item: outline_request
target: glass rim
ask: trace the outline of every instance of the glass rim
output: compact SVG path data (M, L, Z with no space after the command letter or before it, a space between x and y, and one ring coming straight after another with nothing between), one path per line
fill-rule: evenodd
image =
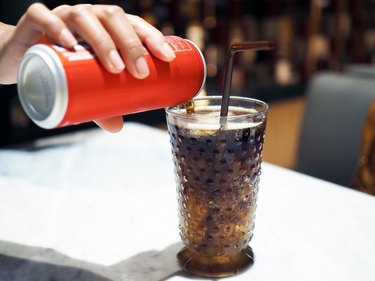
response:
M259 109L257 108L256 112L250 112L242 114L231 116L220 116L220 119L230 119L251 117L263 115L266 115L269 109L269 105L265 102L255 98L240 96L230 96L229 107L231 107L231 101L247 102L255 104L261 108ZM193 118L191 119L196 119L198 115L191 115L181 114L175 110L184 105L182 104L178 105L172 106L165 108L166 113L175 116L183 117L188 119ZM215 95L210 96L199 96L192 98L193 101L216 100L221 100L223 96ZM207 118L212 120L212 116L199 115L199 118L203 119ZM221 106L221 103L216 106Z

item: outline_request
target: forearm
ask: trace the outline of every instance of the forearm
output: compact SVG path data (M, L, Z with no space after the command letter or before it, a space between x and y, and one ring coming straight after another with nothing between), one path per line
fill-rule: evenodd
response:
M7 59L6 50L7 49L9 40L12 36L16 27L12 25L10 25L0 22L0 84L4 84L15 83L14 79L9 79L8 77L7 70L9 66L10 65L7 65L10 61Z
M0 46L2 42L3 44L4 35L6 35L13 31L15 28L15 26L6 24L1 22L0 23Z
M1 55L4 48L4 46L9 39L12 34L14 31L16 27L12 25L10 25L0 22L0 53Z

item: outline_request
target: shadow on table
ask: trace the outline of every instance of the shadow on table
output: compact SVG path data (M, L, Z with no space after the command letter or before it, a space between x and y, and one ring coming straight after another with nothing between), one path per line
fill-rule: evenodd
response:
M140 253L125 260L111 266L104 266L76 259L71 258L54 250L45 248L33 247L2 241L0 241L0 281L27 281L31 280L46 281L63 281L67 280L92 281L160 281L167 280L171 277L179 275L194 279L194 277L183 272L179 266L176 259L176 254L182 248L182 243L175 243L160 251L154 250Z

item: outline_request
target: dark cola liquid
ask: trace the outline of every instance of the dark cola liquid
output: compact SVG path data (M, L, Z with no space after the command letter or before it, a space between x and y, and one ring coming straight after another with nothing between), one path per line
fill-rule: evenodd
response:
M265 128L265 123L251 124L246 128L236 129L224 128L217 130L188 129L183 126L174 125L169 122L169 131L171 138L178 192L180 232L183 241L186 246L185 250L179 253L180 262L187 259L192 264L183 266L193 267L193 272L207 276L226 276L234 273L252 258L248 244L252 236L260 170ZM231 262L232 266L227 267L226 262ZM209 268L207 264L214 268Z

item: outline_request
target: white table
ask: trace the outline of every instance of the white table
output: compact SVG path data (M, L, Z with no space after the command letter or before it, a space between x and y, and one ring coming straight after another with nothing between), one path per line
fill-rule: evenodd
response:
M0 281L39 280L147 280L188 280L193 278L179 270L175 256L181 245L178 233L177 204L169 138L164 131L133 123L125 123L125 129L119 134L110 134L98 129L36 142L34 149L18 149L0 150ZM260 187L254 239L250 242L255 254L255 264L246 271L227 280L308 280L375 281L375 197L264 163Z

